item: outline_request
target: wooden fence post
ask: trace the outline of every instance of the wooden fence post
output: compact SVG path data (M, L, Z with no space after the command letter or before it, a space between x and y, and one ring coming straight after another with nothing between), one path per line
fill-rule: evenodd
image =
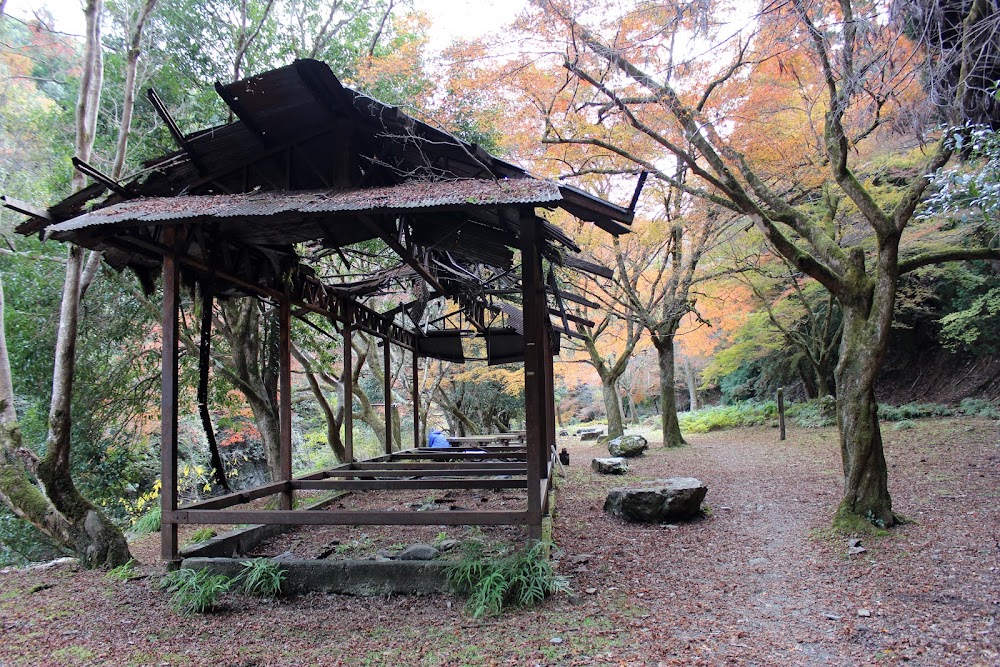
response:
M777 390L777 404L779 423L779 439L783 442L786 438L785 416L784 405L784 393L783 388L779 387Z

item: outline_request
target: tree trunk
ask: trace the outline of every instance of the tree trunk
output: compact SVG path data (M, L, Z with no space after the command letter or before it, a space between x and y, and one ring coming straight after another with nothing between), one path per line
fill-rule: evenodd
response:
M617 388L617 378L602 378L602 392L607 419L608 429L608 438L611 439L624 435L623 422Z
M884 354L886 332L874 334L861 307L843 306L844 331L841 343L840 358L836 371L837 393L837 412L844 476L844 496L837 511L837 521L847 528L851 527L851 515L861 518L880 527L887 528L897 523L887 486L887 470L877 413L877 405L874 392L874 380Z
M227 339L233 363L228 376L245 396L254 416L254 421L260 433L271 481L281 479L280 454L280 423L277 399L278 369L277 348L277 318L273 313L265 314L261 313L259 301L253 298L232 299L222 307L225 325L216 329Z
M247 400L253 414L255 423L260 434L270 478L272 481L281 479L280 456L280 419L276 403L269 400L261 400L256 394L247 394Z
M675 391L674 360L674 347L673 334L665 336L653 336L652 338L657 354L660 385L660 396L662 435L662 442L664 447L679 447L687 444L681 435L677 413L677 404Z
M689 395L689 411L696 411L699 407L696 377L689 357L685 357L684 362L685 380Z
M617 399L619 412L622 416L623 425L629 422L629 414L625 407L624 400L622 394L621 382L615 382L615 394Z
M816 398L821 398L833 394L829 385L825 368L817 368L815 375L815 388Z
M40 461L22 445L22 437L13 403L13 387L3 320L4 305L2 279L0 279L0 499L18 516L31 523L63 547L74 552L86 567L117 567L132 558L123 534L102 512L79 493L71 477L69 456L71 428L70 404L82 267L84 251L80 248L71 248L69 255L57 343L57 361L53 387L54 394L50 416L51 425L45 457ZM31 483L32 476L38 481L38 485Z

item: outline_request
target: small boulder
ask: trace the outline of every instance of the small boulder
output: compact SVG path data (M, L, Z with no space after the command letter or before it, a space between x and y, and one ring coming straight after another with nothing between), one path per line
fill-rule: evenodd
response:
M623 435L608 442L608 450L612 457L624 457L628 458L642 455L648 447L648 443L646 439L639 435Z
M561 437L569 436L569 431L564 429L559 431L558 435Z
M581 441L585 441L598 440L603 434L603 429L595 428L587 429L580 431L580 435Z
M649 523L663 523L692 518L699 514L702 502L707 494L707 487L697 478L669 478L648 483L641 487L622 487L610 489L604 505L604 510L630 521Z
M456 539L449 538L440 541L438 545L439 550L443 552L450 551L460 546L461 542Z
M439 553L437 549L432 546L418 543L409 546L397 556L397 560L433 560Z
M592 461L592 469L600 474L613 475L620 475L628 473L628 465L624 458L620 457L614 457L612 458L594 458Z

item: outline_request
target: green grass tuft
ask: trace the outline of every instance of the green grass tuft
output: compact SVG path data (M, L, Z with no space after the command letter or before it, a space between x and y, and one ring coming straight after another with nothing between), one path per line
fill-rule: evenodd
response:
M204 612L213 609L222 595L229 591L234 581L225 575L213 575L209 569L195 570L188 568L182 568L169 573L161 580L160 586L172 594L170 604L175 611L183 615L191 615Z
M150 509L136 519L131 528L131 532L141 535L157 532L161 529L161 509L158 505Z
M255 596L272 598L280 595L283 582L287 576L287 572L283 569L279 563L268 558L257 558L242 562L243 569L237 578L241 583L241 588L244 593Z

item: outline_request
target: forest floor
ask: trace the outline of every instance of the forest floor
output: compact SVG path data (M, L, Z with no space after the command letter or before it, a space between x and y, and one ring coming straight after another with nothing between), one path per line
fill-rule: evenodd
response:
M535 609L512 611L497 619L473 620L463 610L463 599L451 596L364 598L319 594L268 601L228 594L218 612L192 617L177 616L157 586L163 570L151 561L140 567L143 577L123 582L68 566L0 572L0 665L215 665L219 666L326 665L1000 665L1000 423L980 418L922 420L906 431L883 427L895 509L913 521L880 538L862 537L864 552L851 555L846 537L828 529L840 494L841 474L835 430L791 430L786 442L777 442L777 430L764 427L691 436L691 445L678 450L654 449L636 461L625 478L600 477L589 470L590 458L605 454L601 448L564 437L572 462L558 492L555 537L563 553L558 569L570 578L575 596L557 595ZM668 476L696 476L708 485L706 518L673 526L627 525L601 511L607 487ZM152 561L155 536L134 545L136 556Z

